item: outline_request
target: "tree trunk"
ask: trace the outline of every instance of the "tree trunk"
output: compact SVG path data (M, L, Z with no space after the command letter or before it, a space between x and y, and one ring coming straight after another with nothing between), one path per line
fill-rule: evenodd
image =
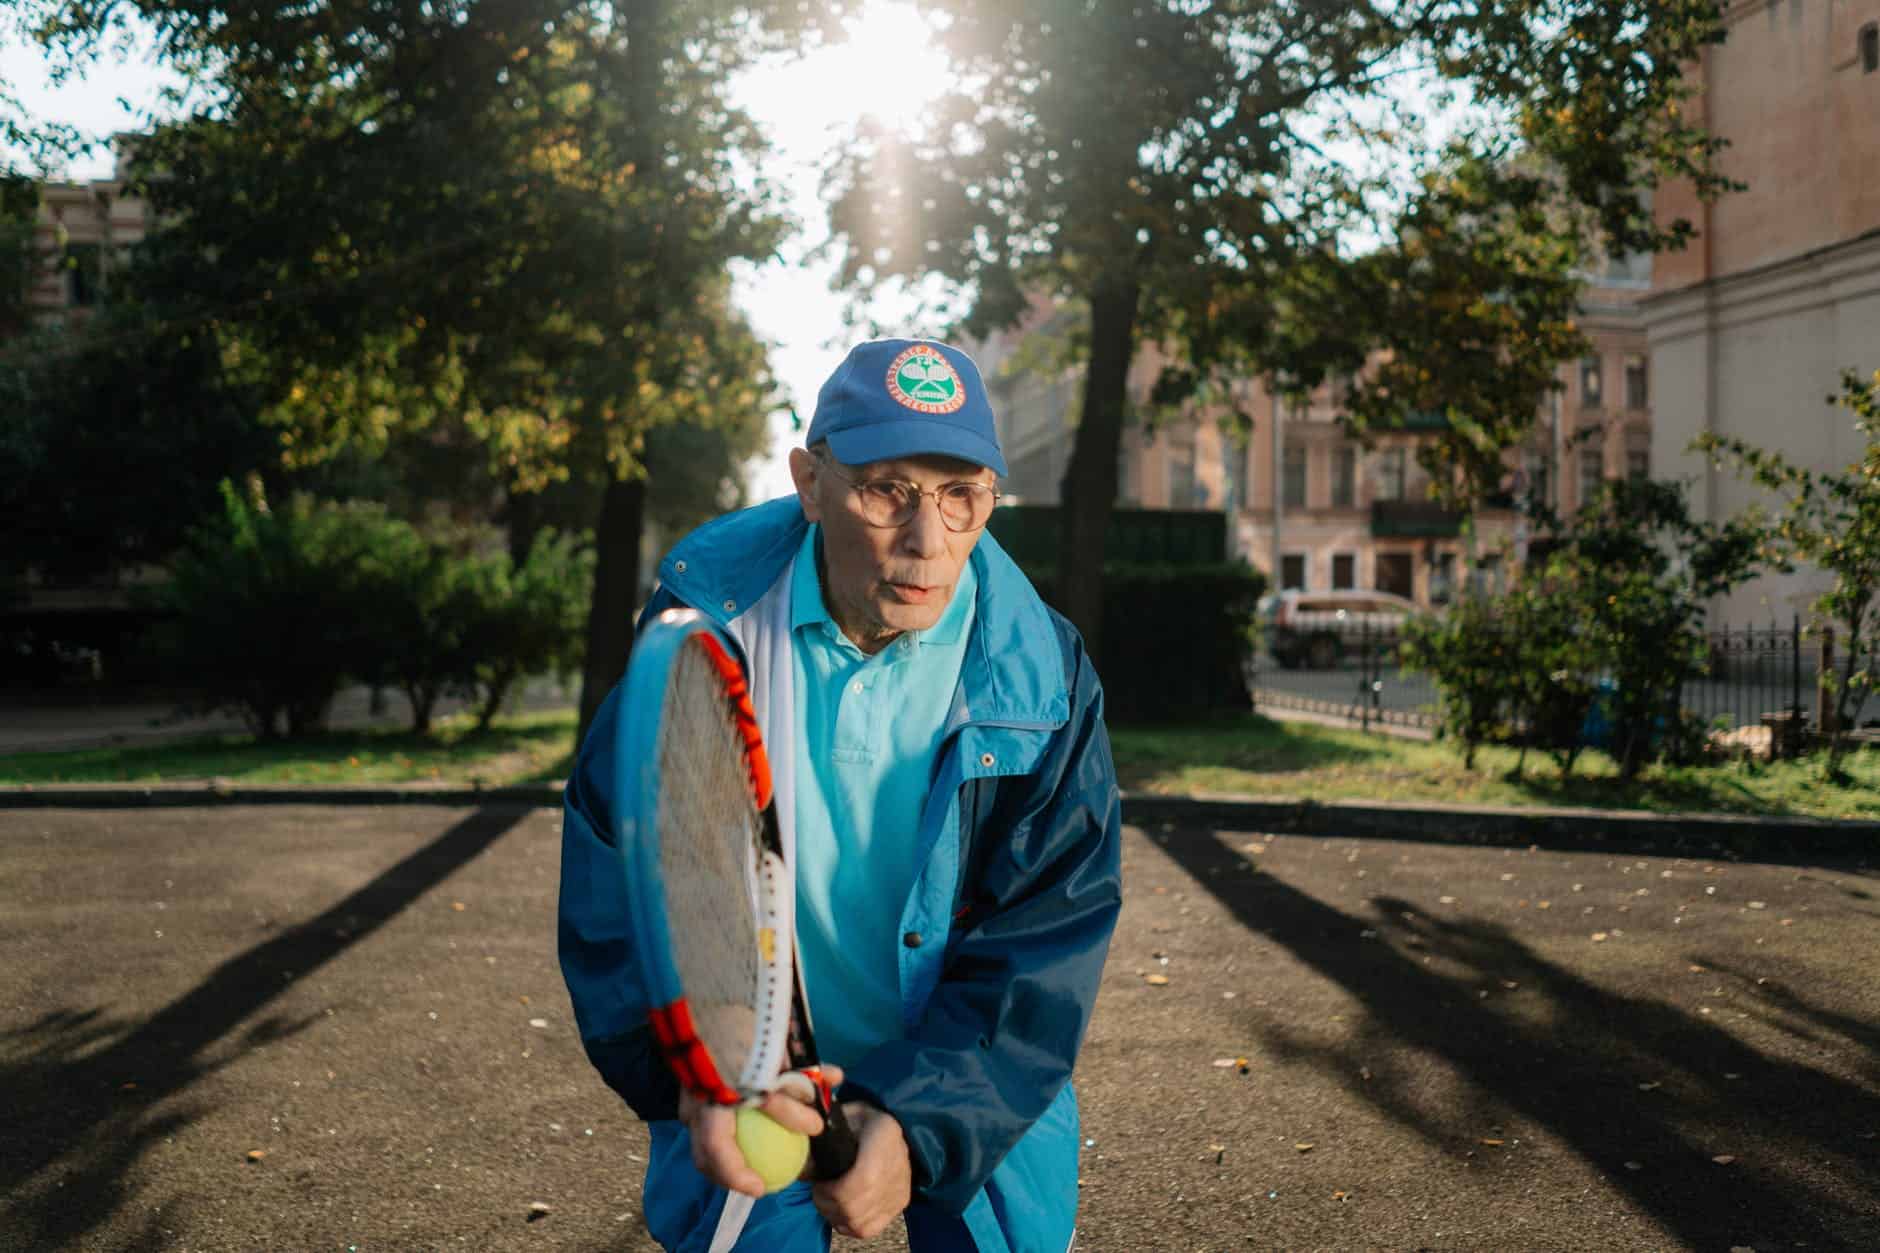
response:
M644 479L615 480L607 485L596 530L596 570L586 637L577 744L583 739L602 701L624 672L633 637L633 616L637 608L641 541L644 520L645 488Z
M1091 335L1081 411L1071 459L1062 483L1061 524L1056 593L1059 607L1080 631L1090 656L1100 662L1103 591L1102 554L1117 490L1117 465L1126 401L1127 376L1132 357L1139 287L1132 275L1107 275L1099 279L1091 295Z

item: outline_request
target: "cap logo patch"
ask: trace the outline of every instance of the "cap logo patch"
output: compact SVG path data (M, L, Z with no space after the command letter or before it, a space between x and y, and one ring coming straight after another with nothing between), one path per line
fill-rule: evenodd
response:
M957 411L964 406L966 399L964 383L952 364L931 344L915 344L898 355L890 365L887 374L887 390L892 398L905 407L925 414L945 414Z

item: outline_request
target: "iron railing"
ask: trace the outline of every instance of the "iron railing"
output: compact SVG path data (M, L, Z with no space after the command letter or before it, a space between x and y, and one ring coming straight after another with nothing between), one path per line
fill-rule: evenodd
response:
M1403 669L1399 659L1401 633L1393 627L1363 621L1346 628L1318 628L1308 633L1319 641L1316 648L1295 637L1284 650L1288 665L1263 646L1249 663L1247 679L1256 706L1304 711L1368 726L1375 724L1434 727L1439 692L1428 675ZM1787 625L1717 628L1708 632L1708 663L1704 674L1682 685L1681 707L1719 734L1766 727L1771 735L1798 734L1820 726L1821 709L1834 707L1822 684L1822 640L1797 617ZM1850 719L1856 729L1880 718L1880 693L1872 693Z

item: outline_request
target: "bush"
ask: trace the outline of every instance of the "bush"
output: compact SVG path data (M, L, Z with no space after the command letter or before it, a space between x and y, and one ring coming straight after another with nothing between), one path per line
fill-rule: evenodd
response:
M513 566L506 553L467 565L461 585L465 592L468 622L463 650L470 663L467 679L477 698L477 728L487 728L517 681L532 674L555 673L566 677L580 667L594 571L594 553L575 537L548 531L539 532L521 566Z
M1704 674L1709 661L1703 609L1708 600L1747 578L1756 566L1759 534L1752 523L1707 524L1690 518L1682 489L1674 484L1613 481L1566 525L1548 562L1501 597L1462 600L1443 618L1415 626L1406 654L1409 663L1433 676L1441 692L1442 726L1462 742L1467 765L1481 742L1510 731L1553 754L1565 777L1589 741L1608 748L1626 780L1653 759L1687 760L1703 749L1704 735L1679 710L1683 684Z
M574 538L543 532L519 568L504 551L478 552L475 535L423 535L375 505L320 503L296 496L285 509L271 510L256 488L244 495L224 486L224 516L199 530L173 567L173 581L159 596L172 619L162 633L168 664L197 691L200 708L236 710L261 739L298 736L321 726L334 695L349 681L399 688L412 704L414 732L426 733L441 697L456 693L477 700L479 729L487 727L518 679L578 665L593 558Z
M193 682L202 709L236 711L262 739L301 735L322 725L333 698L371 645L371 629L383 611L388 579L377 554L403 551L410 530L376 506L319 504L298 496L282 509L271 509L256 484L244 494L223 483L223 515L196 530L172 565L172 581L156 598L173 617L161 630L161 649L177 672Z
M1253 641L1255 605L1265 589L1265 576L1241 563L1188 566L1116 564L1105 566L1102 634L1104 651L1098 666L1105 693L1107 716L1118 721L1153 721L1217 710L1246 710L1251 704L1243 666ZM1044 568L1027 572L1046 602L1054 604L1054 572Z
M1473 769L1477 747L1498 737L1511 705L1515 682L1531 663L1520 648L1521 638L1504 623L1499 602L1487 598L1470 596L1457 601L1443 616L1410 618L1406 623L1401 655L1404 668L1429 675L1438 689L1438 726L1441 733L1461 743L1466 768Z

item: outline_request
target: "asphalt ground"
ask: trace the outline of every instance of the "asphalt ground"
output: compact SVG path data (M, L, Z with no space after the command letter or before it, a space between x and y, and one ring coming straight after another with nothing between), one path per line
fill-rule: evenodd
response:
M1616 848L1501 847L1234 831L1215 809L1208 825L1179 819L1126 833L1126 904L1078 1077L1086 1124L1079 1250L1396 1249L1880 1249L1880 873L1872 859L1708 860ZM645 1135L582 1058L552 952L559 816L551 808L386 806L0 810L0 1248L38 1250L648 1250L639 1215Z

